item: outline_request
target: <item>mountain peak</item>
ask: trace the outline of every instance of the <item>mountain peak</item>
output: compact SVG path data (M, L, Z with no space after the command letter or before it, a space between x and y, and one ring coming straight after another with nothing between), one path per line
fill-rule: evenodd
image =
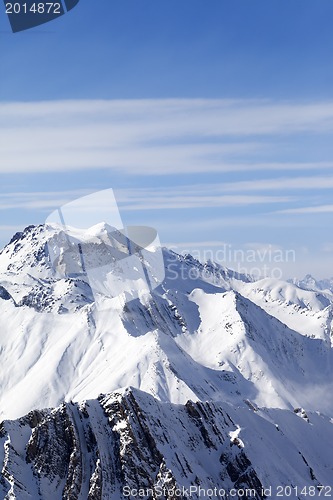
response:
M301 288L306 290L310 290L322 292L326 294L333 295L333 278L324 279L320 280L315 279L311 274L307 274L302 280L288 280L291 282Z
M94 225L86 230L86 233L96 236L107 233L111 233L118 230L116 228L112 226L105 222L102 222L95 225Z
M251 281L211 262L204 264L189 256L184 257L164 248L165 279L156 289L140 292L129 300L123 292L114 298L102 295L103 309L99 308L87 274L63 275L54 271L50 257L53 246L67 248L68 241L62 228L47 225L28 228L14 238L0 254L0 313L2 320L2 354L4 362L0 368L0 384L3 389L0 405L7 416L16 416L35 408L55 406L65 399L86 399L127 386L136 387L163 401L183 403L189 400L221 399L242 406L244 398L256 404L286 408L293 406L326 410L332 404L327 399L317 400L318 386L325 386L327 392L331 390L333 360L330 334L332 326L332 299L325 293L302 289L295 285L271 279ZM104 256L110 249L96 234L110 234L108 226L101 222L85 239L92 263L105 263ZM113 234L114 238L121 244L125 235ZM32 396L26 399L30 387L35 387ZM128 272L134 271L129 260ZM80 241L73 231L73 241Z

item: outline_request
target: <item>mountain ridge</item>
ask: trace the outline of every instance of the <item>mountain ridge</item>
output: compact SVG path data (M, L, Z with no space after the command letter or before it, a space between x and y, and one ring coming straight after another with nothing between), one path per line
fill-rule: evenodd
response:
M63 256L69 242L61 229L50 226L29 226L25 231L18 233L0 253L0 353L1 418L0 433L0 494L4 499L79 500L115 500L147 498L200 498L205 491L212 498L244 497L244 491L251 491L251 498L260 499L282 495L305 500L310 496L318 498L332 490L333 404L330 397L333 387L333 346L332 336L333 300L328 293L269 278L254 280L211 262L201 263L189 255L182 256L164 248L165 279L156 289L122 293L117 297L97 296L82 268L66 277L53 268L50 251ZM107 226L102 226L82 237L87 244L92 265L105 265ZM123 235L114 235L120 250L126 247Z
M333 413L330 401L317 395L331 390L332 370L332 303L326 295L302 289L290 283L268 280L251 281L246 275L239 275L212 263L202 264L188 255L184 257L164 249L166 277L163 283L149 295L145 293L129 302L124 294L114 299L103 298L105 310L98 309L88 281L83 275L72 277L59 277L52 268L48 247L53 241L67 243L62 230L48 226L30 227L16 235L0 254L0 285L6 298L0 298L0 313L3 321L1 346L3 365L0 369L0 382L2 386L1 405L3 418L15 418L36 408L56 406L65 400L83 400L127 386L135 386L150 393L162 401L185 404L187 400L223 400L235 404L244 404L245 399L261 406L273 406L291 409L296 406ZM31 397L26 399L30 387L35 387ZM93 241L98 262L98 242ZM9 370L14 363L15 373Z
M68 402L55 409L34 411L19 420L2 422L0 432L0 460L3 464L0 485L3 498L10 498L43 500L48 499L122 500L126 498L152 498L157 495L164 499L185 498L199 499L204 493L212 498L244 497L244 490L255 499L267 498L265 492L276 498L285 490L291 498L306 499L308 490L312 492L311 497L320 498L320 490L328 492L332 485L332 469L330 443L333 438L333 425L326 417L317 413L303 414L300 408L295 411L248 407L236 408L225 403L188 401L184 406L158 402L151 395L130 387L124 391L101 395L96 399L78 403ZM326 439L323 443L320 439L324 431Z

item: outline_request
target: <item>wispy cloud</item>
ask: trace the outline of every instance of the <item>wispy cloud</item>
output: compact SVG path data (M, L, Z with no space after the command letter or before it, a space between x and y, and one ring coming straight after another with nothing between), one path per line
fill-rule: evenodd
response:
M319 206L310 206L297 208L285 209L276 211L275 213L286 214L318 214L329 213L333 213L333 205L321 205Z
M311 170L317 168L333 169L333 162L311 163L258 162L257 153L272 146L266 141L276 134L286 137L296 133L317 133L333 131L333 102L306 103L300 104L262 100L160 99L162 100L64 101L29 103L0 103L0 133L1 137L0 152L1 159L0 172L46 172L101 168L139 175L164 175L178 173L268 170Z
M138 199L134 202L125 203L120 205L122 210L150 210L173 209L207 208L214 207L230 207L256 205L266 205L278 203L284 203L292 201L295 198L284 196L261 196L243 195L221 196L208 195L192 196L186 193L182 196L172 196L172 192L170 197L165 194L164 196L151 196L150 199Z
M289 202L295 198L284 196L236 195L221 195L211 193L210 186L186 186L174 188L139 188L131 190L116 190L116 200L121 211L156 210L164 210L218 207L246 206L251 205L263 205ZM18 209L27 210L35 210L50 211L82 196L89 194L89 190L71 190L73 191L54 192L8 193L1 195L0 204L0 210ZM104 197L101 201L103 207L105 204Z
M33 192L13 192L1 193L0 204L0 210L9 210L13 209L30 210L49 210L54 209L84 195L89 194L89 190L72 190L70 191L59 191L49 192L45 191ZM9 227L8 225L3 227Z
M220 186L221 189L225 191L236 191L240 192L253 191L294 190L301 190L306 189L310 190L317 189L333 189L333 176L317 176L304 177L288 177L269 179L259 179L252 181L243 181L231 183L226 183Z

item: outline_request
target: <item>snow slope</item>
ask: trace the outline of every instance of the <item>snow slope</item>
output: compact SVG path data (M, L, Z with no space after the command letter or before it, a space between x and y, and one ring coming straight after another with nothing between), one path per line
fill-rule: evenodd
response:
M117 298L103 298L103 308L97 307L85 273L73 273L70 277L58 276L51 264L49 248L66 246L66 239L61 228L49 226L28 227L23 233L18 233L0 254L0 343L1 355L0 378L1 394L0 398L1 418L16 418L36 408L55 407L65 401L81 401L128 386L136 387L151 394L160 401L185 404L189 399L222 401L244 406L245 399L255 405L288 409L300 407L333 415L332 388L332 302L327 294L302 289L293 284L268 280L255 281L212 263L202 264L189 256L182 257L164 248L166 277L162 285L149 294L144 290L130 302L124 293ZM105 263L105 246L103 238L108 228L104 225L83 234L73 233L73 237L91 244L90 258L95 268Z

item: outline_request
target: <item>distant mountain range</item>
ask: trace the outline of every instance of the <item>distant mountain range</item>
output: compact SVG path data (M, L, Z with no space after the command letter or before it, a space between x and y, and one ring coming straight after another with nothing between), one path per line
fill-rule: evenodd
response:
M301 280L291 280L289 281L295 284L299 287L307 290L320 291L328 293L333 293L333 278L321 280L316 280L312 275L308 274Z

